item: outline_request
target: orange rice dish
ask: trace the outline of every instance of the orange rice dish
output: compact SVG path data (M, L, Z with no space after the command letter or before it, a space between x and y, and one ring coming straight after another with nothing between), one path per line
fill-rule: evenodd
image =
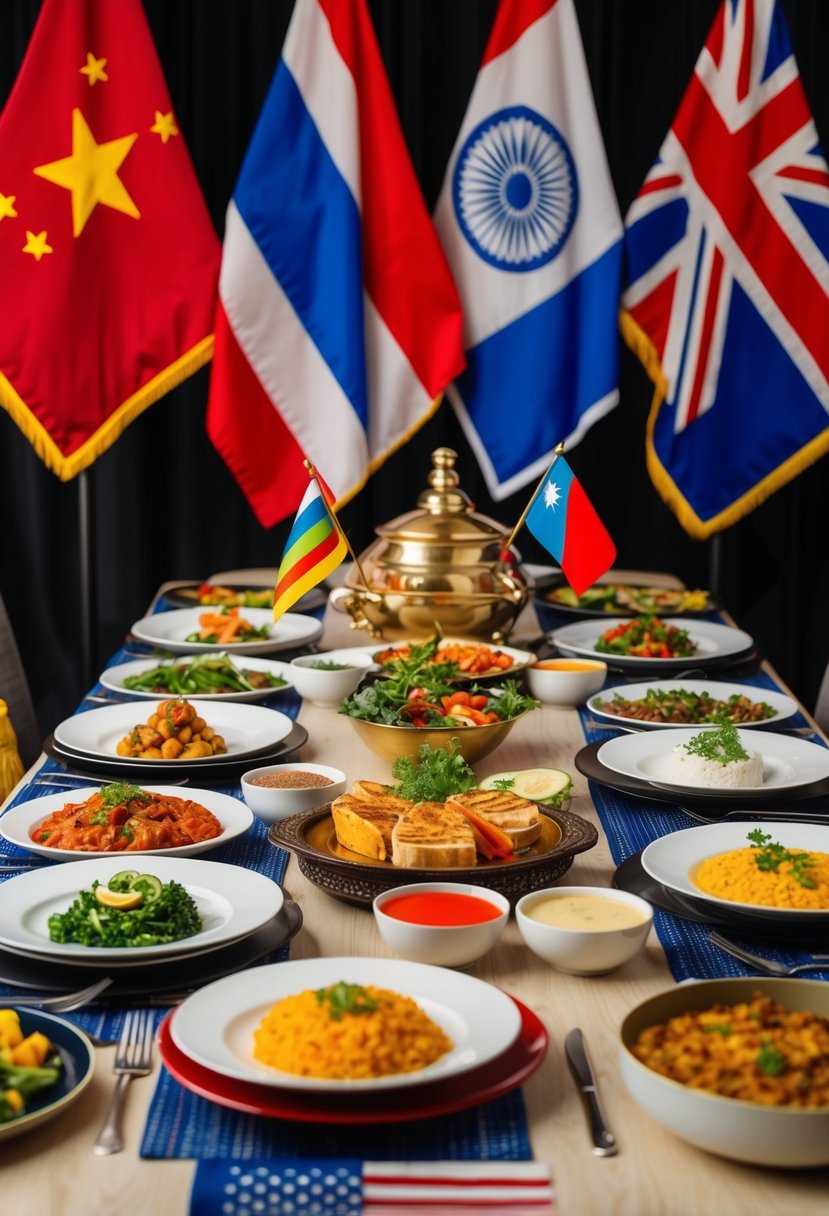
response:
M51 848L92 852L131 852L162 849L183 846L215 838L222 834L223 828L216 816L200 804L188 799L137 790L138 797L127 797L116 805L106 806L98 791L85 801L77 804L70 803L50 815L30 831L32 839ZM124 787L127 794L136 787Z
M372 986L360 987L341 983L328 989L310 990L282 999L273 1006L254 1033L254 1058L270 1067L300 1076L344 1080L363 1080L418 1071L433 1063L453 1048L453 1043L410 997ZM331 998L339 989L359 994L352 1002L351 1010L340 1007Z
M688 1087L765 1106L818 1107L829 1106L829 1019L807 1011L791 1011L757 992L750 1001L729 1006L717 1005L703 1011L689 1012L643 1030L630 1050L641 1063L663 1076Z
M792 862L785 860L781 861L777 870L762 870L757 865L757 849L745 848L716 855L704 860L690 875L694 884L703 892L721 899L748 904L786 909L813 910L829 909L829 854L809 850L807 875L811 886L805 886L794 877Z

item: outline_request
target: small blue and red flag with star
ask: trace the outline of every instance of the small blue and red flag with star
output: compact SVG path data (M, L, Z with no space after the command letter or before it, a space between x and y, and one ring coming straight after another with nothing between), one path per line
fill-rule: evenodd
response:
M614 543L578 480L563 457L557 456L535 494L525 524L535 537L559 563L563 573L577 595L581 594L612 566L617 554Z
M0 253L4 287L0 297L0 401L49 467L66 481L92 463L139 413L211 358L212 323L220 246L180 132L140 0L45 0L16 83L0 118Z

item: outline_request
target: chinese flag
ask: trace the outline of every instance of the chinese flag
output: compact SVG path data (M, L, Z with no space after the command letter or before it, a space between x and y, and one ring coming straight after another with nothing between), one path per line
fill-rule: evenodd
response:
M212 352L212 322L220 249L176 119L140 0L45 0L17 81L0 118L0 257L4 273L0 301L0 401L49 467L65 481L92 463L139 413L208 360Z

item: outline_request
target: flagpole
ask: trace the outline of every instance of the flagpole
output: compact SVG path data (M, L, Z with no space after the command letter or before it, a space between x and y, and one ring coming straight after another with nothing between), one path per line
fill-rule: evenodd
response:
M82 677L85 687L89 687L95 682L99 668L96 663L98 614L97 610L98 588L98 575L95 515L96 511L95 476L94 466L90 466L79 473L77 481L78 492L79 572L79 600L81 624L80 632Z
M564 445L561 441L555 449L551 463L545 472L507 540L502 547L500 554L501 560L505 560L505 556L509 551L526 519L528 514L545 483L557 460L564 452Z
M309 460L305 458L304 465L310 479L316 480L329 514L336 529L346 546L366 590L371 590L358 558L352 547L348 538L341 526L334 510L328 502L323 488L318 479L314 465Z

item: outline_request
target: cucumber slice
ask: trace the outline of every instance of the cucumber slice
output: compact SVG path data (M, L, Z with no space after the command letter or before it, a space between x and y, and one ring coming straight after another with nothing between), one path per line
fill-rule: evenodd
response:
M509 792L517 792L514 783L520 772L516 770L495 773L483 779L479 784L478 788L482 790L493 790L500 789Z
M512 792L519 796L550 805L559 805L570 796L572 787L571 777L564 771L551 768L535 768L514 773L514 784L510 787Z
M111 877L107 885L111 891L124 892L129 890L133 883L139 876L138 871L134 870L124 870L117 873Z
M148 905L158 900L162 894L163 886L162 882L156 876L149 874L140 874L135 877L130 886L130 890L140 892L144 897L144 904Z

